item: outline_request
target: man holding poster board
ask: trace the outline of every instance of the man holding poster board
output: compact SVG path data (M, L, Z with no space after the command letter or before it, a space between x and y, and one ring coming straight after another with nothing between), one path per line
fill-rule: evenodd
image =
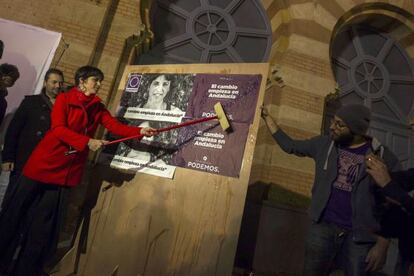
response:
M367 135L371 114L368 108L360 104L347 104L338 109L330 125L330 135L321 135L302 140L293 139L277 126L275 121L269 114L266 108L262 108L262 116L273 137L284 152L302 157L311 157L315 163L315 177L312 189L312 197L309 214L312 221L306 241L305 256L305 268L304 275L329 275L335 264L344 269L346 275L365 275L367 271L378 271L384 264L389 241L378 235L380 229L378 214L381 202L375 191L373 181L367 174L365 170L365 155L369 153L378 154L380 158L384 159L391 170L399 169L399 162L394 154L377 140Z

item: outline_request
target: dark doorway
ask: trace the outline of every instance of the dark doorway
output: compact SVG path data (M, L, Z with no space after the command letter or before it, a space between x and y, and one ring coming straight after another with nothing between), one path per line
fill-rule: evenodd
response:
M413 145L414 131L410 130L409 121L414 115L414 64L406 52L394 38L372 27L361 25L354 25L338 33L332 43L332 68L339 87L339 100L342 104L355 103L362 103L372 109L373 118L369 132L387 146L397 155L404 167L412 167L414 163L414 149ZM333 114L334 110L328 103L325 121ZM328 125L324 123L326 132Z

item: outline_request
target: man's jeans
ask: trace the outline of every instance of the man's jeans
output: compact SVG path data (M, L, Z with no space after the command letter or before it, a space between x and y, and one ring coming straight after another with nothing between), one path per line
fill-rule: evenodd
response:
M361 276L366 275L365 270L366 266L365 259L370 249L375 244L371 243L355 243L352 239L352 233L341 228L333 224L321 222L322 223L313 223L310 227L306 243L305 258L305 267L304 275L319 276L329 275L330 270L335 267L335 263L345 271L345 275L350 276Z

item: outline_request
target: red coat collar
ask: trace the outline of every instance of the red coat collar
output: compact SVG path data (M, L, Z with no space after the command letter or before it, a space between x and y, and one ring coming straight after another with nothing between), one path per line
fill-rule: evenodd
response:
M85 106L83 98L85 97L85 96L82 91L81 91L76 87L74 87L65 93L67 97L68 101L68 104L80 106L82 107ZM97 103L101 103L102 100L97 96L95 95L92 99L86 106L88 106L88 107Z

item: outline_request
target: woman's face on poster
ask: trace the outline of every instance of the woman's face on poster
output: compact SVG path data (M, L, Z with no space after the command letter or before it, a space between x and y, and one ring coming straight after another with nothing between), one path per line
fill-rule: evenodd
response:
M166 75L161 75L154 79L151 83L149 89L149 97L153 99L163 100L165 96L166 96L170 89L171 81L167 80L165 76Z

